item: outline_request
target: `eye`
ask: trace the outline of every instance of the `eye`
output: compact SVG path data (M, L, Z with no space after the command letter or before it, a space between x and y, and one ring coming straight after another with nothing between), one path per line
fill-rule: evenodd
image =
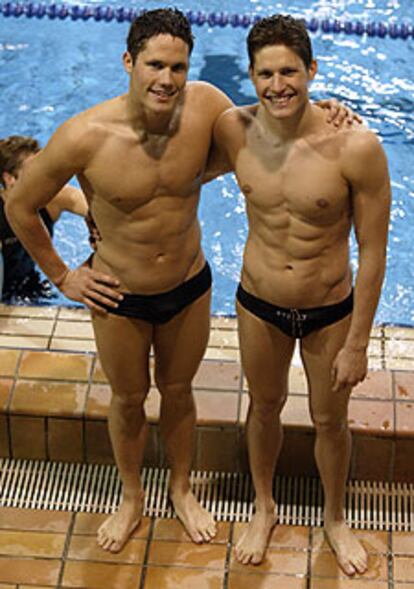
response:
M181 73L186 71L187 69L186 65L184 63L180 63L178 64L174 64L176 65L172 66L172 71L175 73Z

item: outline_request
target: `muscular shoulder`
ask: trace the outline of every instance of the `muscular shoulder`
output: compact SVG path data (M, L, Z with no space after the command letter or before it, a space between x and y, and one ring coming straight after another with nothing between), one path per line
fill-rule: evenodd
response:
M228 109L219 116L215 128L215 134L220 142L225 142L228 146L232 144L236 145L242 140L244 140L247 130L255 124L256 114L257 110L255 106L245 106L241 107L235 107Z
M233 106L232 102L226 94L210 83L199 81L189 82L188 81L186 90L187 94L187 98L191 106L200 116L205 117L209 114L216 118L223 112Z
M364 127L358 127L344 131L343 168L346 176L350 179L356 179L379 173L386 167L386 158L380 142L376 134Z
M118 97L95 106L80 113L69 119L59 127L52 137L45 149L45 155L49 157L58 157L64 154L66 158L71 158L74 168L78 169L82 169L89 159L111 134L113 131L113 127L117 118L120 118L120 107L119 103L123 97Z

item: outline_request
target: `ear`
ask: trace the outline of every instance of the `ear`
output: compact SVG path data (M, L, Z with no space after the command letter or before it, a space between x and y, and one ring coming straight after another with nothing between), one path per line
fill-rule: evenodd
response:
M314 78L317 72L318 68L317 62L316 60L312 60L311 64L308 71L308 76L310 81L312 81Z
M123 62L125 71L130 74L132 70L133 66L133 62L131 54L127 51L125 51L123 55Z
M250 64L248 68L248 73L250 80L253 80L253 66Z
M6 188L10 188L15 184L16 180L15 176L14 176L8 172L3 172L2 177L3 183Z

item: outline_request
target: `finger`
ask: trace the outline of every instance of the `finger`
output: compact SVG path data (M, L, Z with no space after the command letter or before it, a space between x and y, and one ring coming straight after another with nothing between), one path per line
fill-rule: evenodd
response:
M112 298L103 295L96 291L97 290L89 289L84 293L84 298L91 300L98 304L113 308L117 308L120 304Z
M98 283L101 283L115 286L119 286L120 284L119 280L112 276L99 272L92 270L90 275L93 280Z
M105 308L100 306L93 301L94 300L87 298L89 297L84 297L84 298L82 302L92 311L102 316L106 316L108 312Z
M102 295L111 299L118 302L122 301L124 297L123 294L118 291L108 287L98 282L94 282L92 283L88 283L87 288L90 293L96 293Z

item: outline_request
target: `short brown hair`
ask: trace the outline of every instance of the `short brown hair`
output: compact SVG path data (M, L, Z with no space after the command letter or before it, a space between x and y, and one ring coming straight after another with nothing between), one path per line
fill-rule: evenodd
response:
M0 182L4 187L3 174L4 172L14 175L18 172L24 159L29 155L39 152L41 148L37 140L28 136L13 135L0 140Z
M133 64L139 52L144 49L146 42L151 38L158 35L165 34L182 39L188 46L189 50L189 54L191 54L194 42L190 23L186 16L178 9L166 8L146 11L135 19L132 23L130 27L127 39L127 51L131 54Z
M250 67L254 67L255 55L260 49L266 46L273 45L285 45L298 55L303 62L308 71L313 59L311 42L303 20L296 19L288 15L281 15L277 14L262 19L255 24L250 31L247 40L247 46L250 63Z

